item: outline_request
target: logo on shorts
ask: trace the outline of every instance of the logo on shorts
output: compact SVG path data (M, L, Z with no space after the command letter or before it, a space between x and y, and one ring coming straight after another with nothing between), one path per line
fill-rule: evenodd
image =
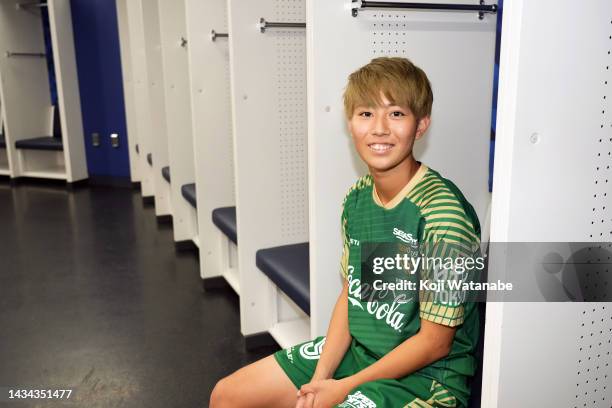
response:
M353 394L348 395L345 401L338 406L338 408L375 408L378 406L373 401L364 395L361 391L358 391Z
M294 363L293 358L293 351L294 347L289 347L291 348L286 349L286 354L288 359L292 364Z
M313 341L306 343L301 346L299 350L300 354L304 359L311 360L318 360L322 351L325 341L325 337L316 343Z

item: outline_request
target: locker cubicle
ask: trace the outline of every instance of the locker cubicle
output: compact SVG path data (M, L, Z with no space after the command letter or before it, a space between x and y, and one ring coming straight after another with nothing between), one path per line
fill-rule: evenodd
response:
M162 169L168 165L168 134L166 124L166 100L165 96L166 88L162 67L162 54L170 44L167 42L177 39L169 39L165 36L164 25L165 10L162 6L166 3L162 0L148 0L143 2L143 17L145 37L147 77L149 81L150 122L151 126L152 148L146 159L148 164L152 169L152 176L155 194L155 212L158 217L170 216L170 186L163 176Z
M192 242L199 246L198 233L197 202L195 194L196 173L194 167L194 138L192 128L189 69L190 38L187 34L186 19L186 7L185 0L160 0L161 31L162 39L162 55L166 94L166 116L168 135L168 166L163 168L164 182L170 187L174 234L174 238L177 243Z
M200 271L205 284L212 282L210 278L223 277L236 292L240 293L238 277L235 193L234 166L229 59L227 0L211 0L204 2L197 0L187 0L186 11L189 43L192 119L194 139L195 167L196 172L198 224L200 243Z
M136 135L137 143L133 143L134 149L131 156L139 165L133 164L138 170L143 197L154 197L156 216L161 217L170 215L170 189L160 170L168 165L168 145L165 108L166 101L164 79L162 68L162 46L160 6L158 0L140 0L119 5L119 10L127 4L129 36L125 39L124 47L132 58L126 63L128 70L124 83L125 87L133 89L133 102L129 97L126 106L128 113L134 103L136 118Z
M305 4L303 0L280 1L272 0L259 1L255 8L250 0L229 0L229 33L232 94L237 227L241 325L243 335L248 336L269 332L282 347L310 338L310 327L308 313L308 224L306 90L306 59Z
M70 183L88 178L84 143L70 4L69 0L51 0L39 3L14 0L0 2L0 96L2 103L2 115L4 123L3 142L0 148L0 172L15 177L32 177L64 180ZM57 105L52 105L42 20L42 13L48 13L54 74L57 93Z
M475 208L482 225L485 221L490 198L488 190L488 171L496 21L496 14L473 11L406 10L376 7L376 2L369 2L369 7L360 8L357 1L347 8L345 4L319 0L308 0L309 34L308 53L310 246L311 336L325 334L335 301L341 289L339 269L341 251L340 206L346 192L359 176L368 173L353 149L343 110L342 95L349 74L375 57L384 56L407 57L426 72L432 84L434 99L431 127L424 138L416 143L414 149L416 158L455 182Z
M136 167L142 195L144 197L155 197L155 182L152 168L147 162L147 156L152 153L153 145L150 113L149 90L149 79L147 74L145 34L144 29L143 4L141 0L130 1L124 0L118 0L118 10L124 8L127 12L127 35L122 35L121 39L123 50L129 49L129 55L122 54L122 58L127 57L123 62L123 66L129 66L129 73L124 72L124 92L132 92L133 112L126 111L134 125L135 140L129 143L133 148L130 152L131 166ZM128 104L125 109L130 109Z

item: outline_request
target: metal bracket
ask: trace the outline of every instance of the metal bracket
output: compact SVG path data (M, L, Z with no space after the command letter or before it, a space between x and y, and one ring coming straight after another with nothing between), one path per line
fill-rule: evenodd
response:
M47 54L43 53L32 53L16 52L6 51L4 55L8 58L17 57L30 57L45 58Z
M211 39L212 41L216 41L217 38L228 38L230 34L226 33L218 33L214 30L212 30L211 33Z
M268 22L262 16L259 23L260 32L265 33L267 28L306 28L306 23L290 22Z
M119 146L119 135L116 133L114 133L110 135L111 142L111 146L114 148L118 148Z
M445 11L472 12L478 12L478 16L479 20L483 20L486 13L496 14L498 10L498 4L486 4L484 0L480 0L479 5L469 4L454 4L432 3L396 2L360 0L352 0L351 12L353 17L357 17L360 10L367 9L398 9L427 10Z

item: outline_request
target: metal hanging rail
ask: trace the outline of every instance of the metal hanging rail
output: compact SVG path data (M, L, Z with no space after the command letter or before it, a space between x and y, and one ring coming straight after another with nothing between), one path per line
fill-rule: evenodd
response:
M40 8L47 7L47 3L33 2L28 2L24 3L16 3L15 7L16 7L17 10L29 8Z
M216 41L217 38L227 38L229 37L229 33L218 33L214 30L212 30L211 33L211 39L212 41Z
M30 57L43 58L47 57L45 53L32 53L14 52L8 51L4 54L7 58L18 57Z
M431 3L398 2L378 1L353 0L352 13L353 17L357 17L360 10L369 9L405 9L428 10L451 11L463 11L478 12L479 19L484 19L484 13L497 13L499 7L495 4L485 4L483 0L478 5L474 4L453 4Z
M261 33L265 33L266 29L271 28L306 28L306 23L284 22L268 22L262 17L259 24Z

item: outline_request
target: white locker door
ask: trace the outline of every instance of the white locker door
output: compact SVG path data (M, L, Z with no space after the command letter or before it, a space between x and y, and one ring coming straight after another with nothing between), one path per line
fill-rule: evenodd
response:
M596 0L585 3L566 0L513 0L505 3L500 68L500 82L492 209L491 242L609 242L612 237L612 206L609 202L612 184L612 118L610 114L612 50L612 1ZM612 306L608 303L554 303L532 302L528 303L490 303L487 309L482 406L504 408L527 407L610 407L612 403ZM491 267L490 279L512 280L512 275L529 272Z

